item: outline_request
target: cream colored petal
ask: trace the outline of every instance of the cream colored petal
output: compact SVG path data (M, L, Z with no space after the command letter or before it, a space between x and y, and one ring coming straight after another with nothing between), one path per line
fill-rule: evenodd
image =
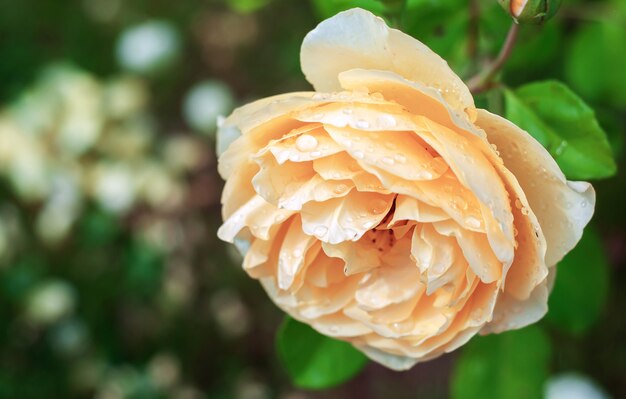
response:
M218 230L217 235L221 240L232 243L237 234L245 227L249 228L251 233L256 237L261 239L268 240L270 230L274 225L282 223L286 219L293 214L293 211L283 210L277 208L263 199L262 197L256 195L230 216Z
M227 219L238 209L251 199L256 193L254 188L251 182L254 176L259 170L259 166L255 163L250 161L240 166L230 177L225 183L221 196L222 210L222 216L223 220Z
M344 262L343 270L344 274L348 276L365 272L380 266L381 263L377 249L367 240L363 237L357 242L347 241L335 244L322 243L322 247L327 256L342 259Z
M305 37L301 50L301 67L308 81L312 83L317 91L328 92L340 90L338 75L342 72L356 68L372 69L392 71L410 80L428 86L441 88L443 96L450 105L461 112L468 108L473 108L473 100L470 92L461 79L452 71L444 60L419 41L397 30L388 28L383 20L362 9L355 8L338 14L322 22Z
M360 165L380 180L386 188L395 193L412 197L432 207L439 208L466 229L479 232L484 231L483 218L480 204L470 190L461 185L454 174L449 170L439 179L418 181L420 182L409 181L383 171L375 166L364 164Z
M365 310L375 310L383 308L392 304L395 304L409 300L425 289L420 280L420 274L418 269L413 262L408 259L402 264L395 264L391 265L387 264L371 271L371 275L364 279L356 292L355 297L359 307ZM409 252L409 247L407 244L407 252ZM385 256L382 261L386 261Z
M440 208L431 206L414 198L404 195L398 195L395 204L396 205L393 217L389 224L390 227L402 220L409 220L424 223L430 223L449 219L451 217Z
M468 231L452 221L443 221L432 224L436 231L445 236L451 236L455 237L462 251L465 258L476 275L485 283L489 283L499 280L502 274L503 265L494 253L492 248L485 234Z
M340 128L326 124L325 128L333 139L345 148L347 152L361 164L365 163L376 166L382 170L405 179L413 181L418 180L431 180L440 177L449 167L439 158L434 158L423 146L415 135L410 132L372 132L362 131L348 127Z
M388 212L393 202L393 195L389 195L372 192L363 192L351 191L347 196L340 198L335 198L322 202L308 202L302 207L301 214L304 232L315 237L324 242L335 244L345 241L357 241L370 229L379 224Z
M349 92L322 94L311 92L299 92L280 95L259 100L244 106L234 111L224 122L218 132L218 136L223 135L224 139L220 143L220 148L225 150L219 155L218 170L223 179L227 179L234 170L249 160L250 154L254 154L273 140L279 139L296 129L304 127L309 124L295 118L300 114L311 115L311 121L319 120L320 111L316 109L325 105L333 107L342 108L350 104L367 104L378 107L393 107L397 109L398 105L386 101L382 98L376 98L365 93ZM231 129L237 129L242 135L232 134Z
M355 346L365 354L368 358L393 370L400 371L408 370L418 363L419 360L414 358L401 355L397 355L382 351L371 346L366 345Z
M493 313L493 320L481 329L481 334L498 333L513 329L518 329L534 323L541 319L547 313L548 307L548 296L556 274L556 268L554 267L549 269L549 275L538 285L534 289L528 298L524 300L519 300L510 295L506 291L500 293L498 300Z
M568 182L552 157L538 142L527 133L508 121L485 110L478 110L477 125L486 131L489 141L497 146L505 165L516 177L523 189L532 210L536 215L547 242L546 264L553 265L562 259L564 255L572 249L581 238L583 229L592 217L595 204L595 192L590 184L583 182Z
M512 208L517 233L516 240L517 247L514 260L509 268L505 267L502 275L506 282L502 287L507 293L518 300L526 300L539 283L544 280L548 273L548 268L545 263L546 241L537 219L529 205L524 193L513 175L507 170L503 168L502 172L504 176L503 181L509 185L509 194L515 204Z
M343 271L344 265L344 261L339 258L328 257L324 251L320 251L315 259L311 263L307 269L305 278L308 283L321 288L326 288L345 279L345 275Z
M325 335L337 338L343 338L360 336L373 332L370 328L366 326L362 323L347 316L341 312L337 312L337 313L320 317L309 321L310 325L319 332Z
M305 255L311 246L317 241L311 236L303 233L300 218L294 217L291 222L279 251L278 260L278 273L277 277L278 287L282 290L288 290L291 286L296 276L302 269L305 265Z
M271 142L258 154L261 155L266 151L270 151L274 156L280 165L287 161L296 162L303 162L325 157L335 154L344 150L331 138L321 126L310 131L306 131L296 134L291 133L283 138ZM302 131L302 129L297 129L297 131Z
M420 83L410 81L393 72L389 71L358 69L353 69L340 73L339 78L341 86L347 90L359 90L366 88L369 93L381 93L385 99L399 103L412 114L425 116L437 123L452 129L461 129L484 138L484 132L474 128L469 119L467 114L459 110L452 109L446 102L441 94L445 94L444 89L426 86Z
M487 234L490 243L498 258L507 263L512 261L514 252L513 219L508 194L496 170L487 157L474 145L469 140L453 131L426 119L422 118L427 128L417 133L438 152L447 162L461 183L472 191L482 204L487 206L489 212L483 212L483 219L487 219L491 214L497 222L497 228L488 229Z
M280 166L271 154L267 153L263 156L256 159L260 167L260 169L252 179L252 184L256 193L275 206L280 207L280 201L285 202L284 198L292 197L302 186L306 184L316 175L311 162L288 162Z

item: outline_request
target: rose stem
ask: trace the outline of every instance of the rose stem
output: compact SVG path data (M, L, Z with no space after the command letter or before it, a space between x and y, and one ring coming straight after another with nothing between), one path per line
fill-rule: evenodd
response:
M468 56L475 62L475 58L477 54L478 41L479 33L479 26L480 6L477 0L469 0L469 14L470 16L468 30Z
M504 43L497 57L481 72L473 77L468 81L467 85L471 92L475 94L480 93L490 88L493 79L503 66L511 54L517 39L519 29L519 25L517 23L513 22L508 32Z

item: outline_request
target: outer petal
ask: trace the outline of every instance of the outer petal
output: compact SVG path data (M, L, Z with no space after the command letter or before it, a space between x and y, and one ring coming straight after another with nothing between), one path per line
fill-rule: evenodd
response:
M581 238L584 227L593 215L595 203L595 193L592 186L585 182L568 182L551 155L529 134L507 120L484 110L478 110L477 125L485 130L489 141L497 146L506 167L514 174L525 193L532 211L534 212L543 231L547 242L547 250L545 260L547 265L553 265L562 259L564 255L572 249Z
M440 89L445 100L455 109L461 112L467 109L473 114L474 106L471 94L460 78L452 71L444 60L422 43L400 31L388 27L383 20L364 10L356 8L338 14L322 22L305 37L301 50L301 63L304 74L317 90L322 92L337 91L341 89L338 79L339 73L356 68L386 70L394 72L412 81Z

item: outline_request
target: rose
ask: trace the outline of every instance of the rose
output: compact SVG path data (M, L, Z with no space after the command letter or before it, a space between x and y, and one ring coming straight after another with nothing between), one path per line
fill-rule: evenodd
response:
M477 333L499 332L528 325L543 317L556 263L575 246L592 215L595 201L594 189L586 182L568 182L548 152L531 136L503 118L475 107L469 90L441 58L417 40L389 27L380 19L362 9L352 9L328 19L307 35L301 49L302 70L318 92L291 93L256 101L237 110L223 122L218 134L219 172L226 181L222 198L224 223L218 231L219 238L236 244L245 255L243 267L251 277L259 279L272 300L287 313L322 333L349 342L376 361L397 370L457 349Z

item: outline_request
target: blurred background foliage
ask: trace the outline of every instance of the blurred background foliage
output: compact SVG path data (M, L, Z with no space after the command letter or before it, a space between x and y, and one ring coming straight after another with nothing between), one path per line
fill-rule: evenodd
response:
M321 358L319 368L306 364L306 351L294 352L304 342L279 340L281 356L275 354L274 336L282 318L258 285L239 270L239 255L214 237L220 222L219 199L222 184L215 170L214 137L216 123L237 104L282 92L310 89L299 69L299 46L304 35L322 19L357 5L384 17L438 52L465 79L477 72L500 50L511 20L494 0L408 0L401 10L394 1L370 0L125 0L0 0L0 398L234 398L238 399L377 398L626 398L626 301L624 173L594 183L599 197L595 220L578 247L561 263L547 318L536 326L510 333L474 339L465 349L398 374L371 363L352 381L320 393L293 386L326 387L320 373L333 373L333 361ZM621 165L626 119L626 5L622 0L567 0L556 17L542 26L523 26L515 49L500 78L507 88L497 88L477 97L477 103L501 114L512 113L511 98L521 99L532 89L516 87L538 80L559 80L586 101L607 133L613 154ZM347 348L323 341L303 326L289 320L281 331L295 331L308 342L343 353ZM361 359L350 359L343 371L347 379L363 365ZM610 165L594 177L609 176L614 172Z

